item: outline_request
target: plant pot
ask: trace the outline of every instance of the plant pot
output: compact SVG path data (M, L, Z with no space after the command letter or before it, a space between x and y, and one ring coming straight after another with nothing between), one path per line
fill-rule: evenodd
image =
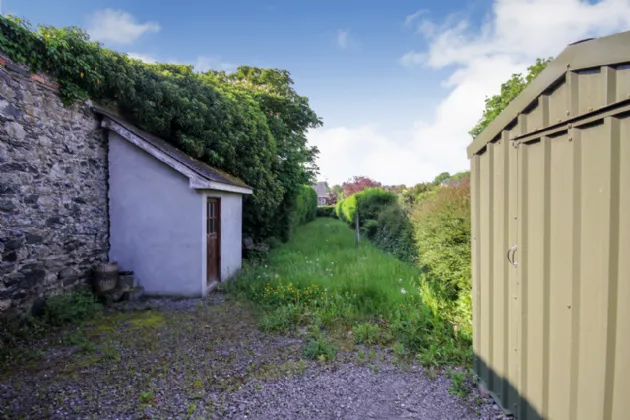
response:
M132 289L134 286L134 273L131 271L122 271L124 272L119 272L118 281L118 288L121 290L126 291Z
M116 288L118 281L118 266L116 262L109 262L107 263L102 263L96 266L95 271L94 287L96 295L100 295Z

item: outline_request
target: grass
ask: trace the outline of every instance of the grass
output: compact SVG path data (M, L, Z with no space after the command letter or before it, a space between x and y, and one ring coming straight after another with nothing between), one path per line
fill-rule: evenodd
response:
M271 251L265 260L246 264L238 278L228 284L228 290L238 297L255 302L262 310L259 327L265 331L288 332L300 326L316 327L331 332L342 329L351 330L356 344L391 344L400 355L411 353L425 365L470 365L472 355L470 338L461 336L446 319L440 316L435 296L426 295L422 279L422 274L418 268L386 254L365 240L357 247L354 243L354 234L343 222L328 218L321 218L298 228L292 240ZM311 344L313 349L319 346Z

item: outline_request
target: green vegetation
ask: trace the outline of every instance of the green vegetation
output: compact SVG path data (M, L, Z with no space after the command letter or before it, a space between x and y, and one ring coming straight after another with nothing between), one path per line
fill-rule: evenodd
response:
M501 85L500 93L491 97L486 97L485 102L485 108L482 116L478 123L473 127L469 133L474 139L506 108L512 100L516 98L546 67L552 60L552 58L543 59L538 58L534 64L527 69L527 74L524 78L522 74L513 74L511 78Z
M288 331L302 325L317 331L315 338L309 338L308 353L316 357L327 352L325 342L330 343L327 333L333 336L339 332L344 336L351 329L356 341L367 343L393 344L397 342L424 363L433 365L468 364L471 360L470 338L456 331L451 324L423 295L426 284L419 269L382 252L369 242L362 242L359 247L355 246L352 231L342 222L327 218L321 218L297 229L294 238L271 252L265 262L249 262L236 280L227 284L228 289L236 295L257 303L263 312L260 327L270 331Z
M12 366L24 363L30 359L40 355L39 349L29 347L32 343L47 336L52 330L56 330L64 326L77 324L100 317L102 313L102 307L96 300L89 289L85 287L74 291L57 294L48 298L43 312L40 317L29 316L21 318L8 318L0 320L0 371ZM77 346L84 352L88 353L96 350L91 342L82 334L75 333L63 336L62 345Z
M326 206L321 206L317 207L316 216L319 217L330 217L334 218L338 216L336 216L336 210L335 212L336 207L333 205L324 205Z
M315 219L317 212L317 193L312 187L303 185L299 190L293 215L293 229L297 226L311 221Z
M191 66L167 64L146 64L92 42L86 33L76 27L60 28L41 26L36 31L25 22L13 17L0 17L0 49L17 63L28 65L33 72L41 71L55 78L59 83L63 100L67 103L89 98L104 106L114 109L139 127L166 140L196 158L241 179L254 189L253 195L244 197L244 233L258 240L274 237L287 241L294 226L294 213L300 204L298 198L301 188L312 183L317 168L314 164L318 149L307 145L306 130L320 126L322 122L309 106L308 99L295 93L289 71L274 69L265 69L243 66L231 74L213 70L203 73L196 73Z
M94 318L101 313L102 307L88 288L82 288L69 293L62 293L51 296L46 300L46 304L42 321L46 324L52 326L62 326L71 323L75 323Z

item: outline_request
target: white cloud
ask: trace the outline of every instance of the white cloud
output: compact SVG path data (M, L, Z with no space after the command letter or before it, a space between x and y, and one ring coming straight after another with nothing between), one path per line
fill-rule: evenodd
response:
M427 10L423 9L421 9L412 14L407 16L405 19L405 25L409 25L418 19L418 18L427 13Z
M365 175L385 184L407 182L414 185L419 176L418 170L424 176L433 177L434 168L417 168L416 163L417 155L391 141L389 137L379 132L378 126L366 125L361 127L351 128L342 127L317 129L308 133L309 144L317 146L320 151L320 158L318 162L320 170L320 179L328 178L330 184L340 184L353 176ZM407 168L407 174L401 173L401 168Z
M153 64L157 63L158 60L154 57L148 54L138 53L127 53L127 55L131 58L136 59L148 64Z
M350 45L350 38L349 31L345 30L338 30L337 37L337 43L339 47L343 49L347 49Z
M522 72L539 57L557 56L568 44L584 38L601 36L630 29L630 0L603 0L596 2L573 0L495 0L490 12L479 29L474 29L476 25L460 15L449 16L444 22L433 22L416 16L411 20L428 43L427 51L410 51L400 59L401 64L423 66L425 70L450 68L454 69L441 85L450 89L448 94L436 107L433 118L416 121L403 137L395 139L387 133L381 133L371 126L355 128L324 128L309 134L310 140L322 150L319 162L322 174L327 176L334 183L342 181L350 176L364 174L386 183L412 183L429 180L442 171L455 172L469 168L466 149L471 140L468 132L481 116L485 96L497 93L501 84L514 73Z
M403 55L400 60L401 64L406 67L412 67L416 65L421 64L425 62L427 57L427 54L419 52L414 51L410 51Z
M150 22L140 23L130 14L122 10L106 9L102 9L94 12L89 18L87 31L90 35L92 39L104 42L110 42L123 45L128 45L133 43L143 35L152 32L157 32L161 29L159 24L155 22Z

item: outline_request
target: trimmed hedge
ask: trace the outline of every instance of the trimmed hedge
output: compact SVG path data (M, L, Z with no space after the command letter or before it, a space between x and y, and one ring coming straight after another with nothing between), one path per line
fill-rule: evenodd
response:
M323 206L318 206L317 209L317 217L328 217L335 218L337 217L336 212L336 207L333 205L327 205Z
M297 197L295 209L293 213L293 226L295 227L310 222L316 218L317 210L317 193L312 187L304 185L300 189Z
M368 220L376 221L380 212L389 206L397 202L397 195L391 192L386 191L380 188L367 188L361 192L353 195L344 200L341 209L342 219L353 227L357 211L359 214L359 225L363 228ZM370 229L375 230L374 224L372 222Z
M398 204L394 204L385 208L378 216L378 229L374 237L370 238L376 246L402 260L411 263L416 262L418 253L417 246L415 242L412 224L406 211Z

